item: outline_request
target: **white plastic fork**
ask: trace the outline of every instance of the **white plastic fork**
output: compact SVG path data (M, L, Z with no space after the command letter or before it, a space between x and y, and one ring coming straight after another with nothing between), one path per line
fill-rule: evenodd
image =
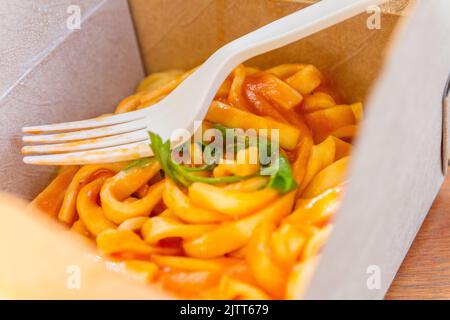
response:
M197 129L199 121L203 120L214 95L223 81L237 65L255 56L281 47L320 31L365 11L372 5L380 5L388 0L323 0L317 3L278 20L229 43L217 51L202 65L163 100L149 108L118 115L65 123L27 127L22 128L23 133L28 134L23 137L23 142L42 145L23 146L22 152L25 156L22 161L29 164L50 165L85 164L122 161L151 156L152 152L148 140L148 131L152 131L160 135L164 140L170 139L173 132L178 129L186 129L193 133Z

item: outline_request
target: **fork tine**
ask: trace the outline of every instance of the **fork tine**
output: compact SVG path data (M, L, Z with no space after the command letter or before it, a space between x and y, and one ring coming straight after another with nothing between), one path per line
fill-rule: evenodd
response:
M24 146L21 151L23 155L51 154L73 152L103 148L122 145L137 142L148 140L148 134L146 130L133 131L134 132L111 136L111 137L91 139L74 142L55 144Z
M64 132L77 130L84 129L88 129L101 127L113 125L132 121L142 119L146 116L147 110L143 109L126 113L108 116L101 116L96 118L78 121L45 125L23 127L22 130L23 133L34 134L38 134L54 132Z
M104 127L92 129L63 133L52 134L46 135L37 135L23 136L22 140L25 143L53 143L75 141L111 136L135 131L147 128L145 120L135 120L135 121Z
M93 150L70 153L47 155L27 156L23 158L24 163L36 165L79 165L97 163L108 163L139 159L139 158L152 156L153 154L152 150L147 142L139 142L130 144L112 147Z

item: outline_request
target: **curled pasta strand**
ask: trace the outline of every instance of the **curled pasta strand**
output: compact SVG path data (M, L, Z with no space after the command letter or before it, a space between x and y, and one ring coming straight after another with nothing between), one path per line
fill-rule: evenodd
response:
M292 165L292 171L295 179L299 187L297 193L299 193L300 189L303 188L305 175L306 175L306 169L312 152L313 144L312 138L308 137L302 139L298 145L296 149L296 156L294 161Z
M280 112L281 110L274 105L265 97L260 93L261 90L259 86L262 80L256 76L246 80L244 87L244 93L249 105L251 112L257 114L261 116L269 117L278 121L286 124L290 124L289 119Z
M331 108L323 109L308 113L304 115L306 121L308 125L311 129L313 133L315 143L319 143L326 139L330 135L336 135L335 131L344 127L356 125L355 117L352 108L348 105L338 105Z
M294 266L288 278L285 298L291 300L303 299L307 289L317 267L318 263L320 259L320 256L316 256L312 258L301 262Z
M121 200L125 199L133 195L137 191L144 185L148 183L159 171L161 168L157 160L152 158L147 165L143 166L138 166L129 168L121 171L116 174L113 179L110 180L110 186L113 190L115 197Z
M269 178L266 176L259 176L237 182L229 184L223 187L224 189L229 190L233 190L241 192L250 192L259 190L263 188L267 185Z
M160 88L170 82L177 79L185 73L181 70L168 70L166 71L153 73L145 78L145 79L141 81L136 90L137 92L148 91L152 91L156 89Z
M353 138L357 135L358 127L359 126L353 125L349 125L336 129L329 134L337 138L348 141L352 141Z
M178 238L187 239L196 237L209 231L215 228L217 226L213 224L196 224L194 225L184 224L176 220L170 218L157 216L149 219L143 226L141 230L141 234L146 242L153 245L157 245L159 241L168 238Z
M345 157L349 157L353 148L351 144L342 140L341 139L334 136L332 137L334 140L336 148L335 161L339 160Z
M322 92L315 92L313 93L305 96L304 102L302 106L302 111L306 113L312 112L315 111L322 109L332 108L332 107L336 106L336 102L332 96L326 93Z
M145 222L150 218L146 217L135 217L126 220L119 225L117 229L120 230L127 230L131 231L136 232L140 231Z
M211 231L201 234L195 238L184 242L183 247L188 256L200 258L212 258L219 257L225 254L238 250L247 244L255 228L263 221L272 221L277 223L291 212L295 196L295 192L291 192L283 196L258 212L236 221L223 223Z
M64 200L64 196L72 180L76 173L79 169L79 166L66 166L61 168L56 177L29 205L30 208L36 208L49 215L55 217L57 216L60 209Z
M245 66L246 74L248 76L250 76L260 72L262 71L260 69L255 67Z
M237 128L241 128L245 130L250 129L267 129L269 132L268 138L270 138L270 131L275 128L279 133L279 142L281 147L291 151L296 147L299 140L304 136L305 132L294 126L281 121L281 122L273 119L256 115L250 112L243 111L218 101L213 101L206 116L206 120L216 123L222 124L228 127Z
M244 93L249 103L250 109L257 114L264 116L270 117L278 121L293 125L300 130L302 137L310 136L310 131L302 114L295 111L294 108L297 108L302 103L303 97L300 93L286 83L271 74L262 73L246 79Z
M351 108L355 117L356 123L358 123L362 120L363 116L363 104L361 103L355 103L350 105Z
M276 263L272 257L271 244L271 237L275 229L275 224L265 221L259 225L253 233L251 238L247 246L246 255L246 260L248 265L258 284L269 293L276 298L282 298L284 295L287 279L287 275L289 270L284 268L281 264Z
M164 217L169 218L176 221L180 221L181 223L181 220L169 209L167 209L165 210L158 215L158 217Z
M137 108L137 110L143 109L151 106L155 104L164 99L167 95L161 94L161 95L147 101L141 103Z
M215 298L222 300L269 300L271 299L269 295L260 289L254 286L242 281L233 278L228 276L223 276L219 285L218 290L218 294Z
M249 267L258 284L273 296L279 298L289 295L292 288L286 287L289 282L287 276L298 261L306 261L312 259L318 255L320 250L327 240L333 227L329 225L321 229L307 224L300 224L304 221L292 219L290 215L279 227L269 221L264 221L255 229L249 242L246 247L246 259ZM297 277L297 281L300 276L298 274L291 277ZM268 274L276 278L276 280L271 278ZM318 202L310 201L313 205Z
M194 69L187 71L162 85L150 90L146 90L142 91L139 108L144 108L149 106L153 104L158 101L162 97L168 94L172 91L198 68L194 68Z
M159 164L156 160L144 168L139 167L123 171L106 181L101 190L101 200L105 216L114 223L119 224L128 219L134 217L145 216L149 216L154 207L161 201L165 182L161 181L153 184L148 190L146 195L142 199L130 198L131 195L139 189L142 185L147 183L161 169Z
M240 109L244 110L248 110L247 102L246 101L242 94L242 87L244 82L247 75L247 70L241 63L233 72L233 79L229 91L227 99L228 103Z
M159 275L163 288L172 292L182 297L191 298L204 298L209 299L214 298L217 296L210 294L214 292L222 276L219 272L197 271L189 271L167 270L163 270Z
M294 88L303 95L310 94L314 90L320 86L323 77L321 73L315 66L311 65L306 65L294 74L285 80L287 83Z
M272 235L270 246L272 250L272 258L287 269L291 267L300 260L302 252L311 237L313 237L319 230L318 228L310 225L304 225L288 223L288 217L277 230Z
M305 188L308 184L317 173L334 162L335 161L336 147L335 141L333 137L329 137L318 145L313 146L311 152L306 168L305 175L303 179L302 184L299 189L300 194Z
M76 204L77 197L80 189L95 178L97 174L101 174L103 172L111 172L115 173L121 171L128 163L122 162L123 163L103 164L85 165L75 174L66 191L62 205L58 214L58 219L63 222L70 225L77 219Z
M260 165L258 152L258 148L256 146L252 146L245 149L239 150L236 156L236 159L234 160L221 159L219 164L213 171L213 175L216 177L221 177L234 175L239 176L251 176L257 174L260 170Z
M245 192L245 193L233 190L227 190L220 187L202 183L193 183L189 188L189 198L192 202L194 204L210 210L234 217L241 217L252 213L260 209L278 197L278 193L276 190L268 188L251 192Z
M260 72L260 70L256 68L239 65L225 80L222 84L218 90L214 99L226 102L234 106L243 110L247 110L247 104L244 97L242 95L242 86L243 82L247 76Z
M285 220L288 222L298 224L307 224L319 226L322 226L326 224L337 210L339 206L343 191L343 186L339 186L327 190L313 198L307 199L299 199L296 204L296 210Z
M120 102L115 111L116 115L117 114L133 111L151 106L161 100L173 90L193 72L193 70L187 72L183 72L178 70L173 70L166 72L153 74L144 79L139 85L135 94L124 99Z
M80 219L89 231L89 232L95 236L99 235L102 232L109 229L115 229L116 225L104 217L104 213L102 207L98 203L99 194L104 181L113 174L106 173L101 175L96 179L85 186L80 191L77 200L77 209Z
M119 257L126 259L145 258L149 258L151 254L157 252L157 251L143 241L138 235L131 231L127 230L118 230L108 229L98 235L96 239L97 247L99 251L108 256Z
M321 170L320 172L316 174L303 192L302 195L303 198L312 198L324 192L328 189L332 188L341 184L345 182L347 178L346 173L349 162L349 157L344 157Z
M215 98L215 100L219 100L224 102L226 101L230 91L231 85L233 80L233 76L231 75L227 77L221 85L216 93Z
M303 100L303 95L298 91L287 83L283 81L277 77L273 75L265 73L262 73L254 77L259 80L259 84L255 88L258 93L270 101L272 105L281 107L280 111L284 109L289 110L295 107L300 105Z
M312 237L309 240L304 249L302 253L301 260L302 261L308 260L308 259L312 258L318 254L330 236L333 228L333 226L329 224L323 228Z
M208 210L198 206L193 205L190 201L188 197L180 190L172 180L166 178L165 184L165 188L163 194L163 198L165 203L172 213L184 222L196 224L205 224L219 222L231 219L227 216L214 211Z
M116 108L115 113L118 114L134 111L141 105L141 101L142 93L139 93L132 95L122 100Z
M288 78L302 69L307 65L304 64L283 64L276 66L269 69L264 72L271 74L272 74L283 80L287 79Z
M144 217L149 216L156 205L161 201L164 185L164 181L159 182L151 186L148 191L146 196L141 199L129 198L124 201L120 201L112 195L109 183L107 181L101 191L101 197L106 217L112 221L119 224L130 218L143 216Z
M244 246L236 250L232 251L228 253L227 254L228 257L243 259L245 258L246 252L246 246Z
M251 297L257 298L261 297L268 298L268 295L264 293L259 289L255 287L256 285L244 262L240 259L225 258L213 259L196 259L180 257L156 256L154 255L152 259L156 258L156 262L160 267L162 271L160 275L164 286L180 294L184 294L191 298L224 299L231 295L237 298L248 299ZM231 288L226 287L221 284L224 278L229 278L236 282L236 287L234 282L230 283Z

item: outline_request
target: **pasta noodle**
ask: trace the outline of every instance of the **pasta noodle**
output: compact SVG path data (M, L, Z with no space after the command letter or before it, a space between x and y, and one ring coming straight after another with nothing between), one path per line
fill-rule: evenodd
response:
M31 204L58 219L76 232L95 241L100 253L116 261L124 273L147 283L158 282L166 289L181 297L207 299L295 299L303 294L319 260L320 251L331 234L333 217L338 209L345 189L346 173L352 148L351 144L363 115L362 103L345 105L326 77L315 66L304 64L283 64L264 71L240 65L232 72L219 89L203 123L203 128L268 129L264 134L271 139L271 129L278 129L279 152L277 169L261 164L260 145L251 145L248 141L234 151L237 159L227 159L219 153L219 162L198 164L197 160L205 161L203 152L209 145L205 142L189 145L191 164L165 163L161 153L154 149L155 157L131 162L62 167L55 178ZM193 71L171 70L150 75L137 87L137 92L120 103L115 112L121 113L149 107L164 98ZM251 154L258 154L256 163L251 161ZM157 148L156 141L151 138L152 148ZM265 169L269 174L261 174Z

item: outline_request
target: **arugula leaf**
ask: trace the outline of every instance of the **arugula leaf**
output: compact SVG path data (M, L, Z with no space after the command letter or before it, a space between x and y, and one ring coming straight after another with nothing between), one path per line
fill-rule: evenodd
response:
M186 187L195 182L199 182L211 184L229 183L236 182L253 177L249 176L243 177L239 176L217 177L205 177L192 174L199 171L204 171L212 169L215 165L207 165L195 168L183 166L174 162L171 157L170 145L170 141L163 142L160 136L152 132L149 132L150 140L150 145L153 151L155 157L160 163L164 173L176 182ZM271 175L267 187L275 189L282 193L286 193L296 188L297 184L293 176L289 160L283 155L279 155L275 164L261 169L261 175ZM146 158L135 161L135 165L145 165L149 159Z
M226 135L226 130L230 128L228 127L227 127L219 123L213 123L213 127L221 132L222 136L225 137Z
M261 172L262 175L271 175L270 179L267 185L269 187L277 190L282 193L286 193L296 188L297 184L293 176L290 164L288 160L285 156L282 155L277 158L277 163L271 166L262 169Z
M189 172L197 172L208 171L212 170L215 166L216 165L202 165L204 166L196 167L184 167L183 165L183 170Z
M207 177L197 176L191 172L204 171L206 167L210 168L212 166L203 166L203 170L198 170L201 168L190 168L174 162L171 158L170 141L163 143L161 137L153 132L149 132L150 140L150 145L153 151L155 158L159 161L164 172L173 180L186 187L195 182L201 182L210 184L214 184L235 182L249 178L252 176L242 177L238 176L222 177Z
M264 144L261 140L262 139L258 138L256 143L256 147L257 147L259 151L261 148L266 148L266 152L263 154L259 152L260 156L263 155L268 158L272 157L272 145L270 141L269 141L267 137ZM248 136L245 136L244 143L242 144L237 143L236 141L232 141L231 143L234 148L234 151L236 154L239 150L247 148L254 145L252 140L250 140ZM213 126L216 129L222 134L222 137L223 141L227 142L226 139L226 130L231 129L233 129L218 123L214 123ZM226 144L225 149L225 150L229 150L227 145Z
M245 177L241 176L237 176L215 177L206 177L189 174L190 173L186 172L190 168L179 165L178 165L173 169L175 170L186 177L192 182L201 182L211 184L229 183L236 182L247 179L254 176L247 176Z
M163 143L162 138L158 135L152 132L149 132L150 142L150 146L154 154L154 156L158 161L163 169L164 173L174 180L177 180L174 175L169 166L168 162L170 158L170 142L169 140Z
M170 141L163 142L160 136L152 132L149 132L150 140L150 145L156 158L159 162L165 174L178 183L186 187L190 185L194 182L201 182L210 184L229 183L240 181L253 177L253 176L242 177L238 176L222 177L218 178L212 177L201 177L192 173L213 169L214 165L207 165L195 168L187 167L176 163L171 159L170 145ZM297 184L292 174L291 166L288 159L284 155L280 155L277 159L275 164L261 169L261 175L271 175L267 187L277 190L281 193L286 193L296 188ZM150 159L145 158L133 162L128 168L136 166L147 165Z
M137 168L141 168L146 167L152 163L152 159L150 158L142 158L133 161L127 166L123 169L121 170L123 171L127 171L131 169Z
M289 160L283 155L279 155L279 151L274 154L272 152L272 145L270 141L258 139L257 142L257 146L260 158L263 163L267 163L270 158L277 156L275 165L264 167L261 170L261 175L271 176L271 177L267 186L277 190L282 193L286 193L296 188L297 184L293 176ZM214 124L214 127L222 133L224 141L225 140L226 130L230 129L220 124ZM245 140L245 148L250 146L249 138L246 135ZM265 149L265 153L261 151ZM238 148L234 150L237 152Z

